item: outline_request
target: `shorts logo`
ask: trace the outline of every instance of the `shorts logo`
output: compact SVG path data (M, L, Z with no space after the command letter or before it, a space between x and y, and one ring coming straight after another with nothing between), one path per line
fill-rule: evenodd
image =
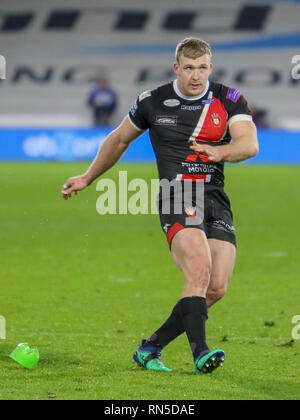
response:
M171 225L171 224L166 223L163 228L163 229L165 232L166 234L168 232L169 228Z
M177 116L156 116L155 125L173 126L176 126L177 124Z
M180 101L176 99L168 99L164 101L163 104L168 107L176 107L180 105Z
M214 227L219 229L222 230L233 233L235 232L235 227L230 225L223 220L214 220L212 224Z
M214 125L214 126L219 127L221 125L221 121L220 117L217 113L213 113L211 116L212 121Z
M196 217L196 209L191 207L187 208L186 207L185 211L188 217L191 218Z

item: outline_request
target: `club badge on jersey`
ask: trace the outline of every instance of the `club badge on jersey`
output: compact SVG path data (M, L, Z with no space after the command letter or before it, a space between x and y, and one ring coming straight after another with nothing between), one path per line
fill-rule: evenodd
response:
M214 125L215 126L217 127L221 125L221 121L220 117L217 113L213 113L212 115L211 113L211 118Z

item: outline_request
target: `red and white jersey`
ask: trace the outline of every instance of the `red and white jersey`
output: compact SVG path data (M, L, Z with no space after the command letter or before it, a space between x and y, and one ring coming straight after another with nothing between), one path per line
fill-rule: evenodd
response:
M224 162L215 163L209 161L207 157L197 152L193 152L189 147L193 140L212 145L224 145L231 141L229 130L230 125L237 121L252 121L252 116L245 99L238 90L216 83L208 82L205 90L199 97L186 97L179 90L176 81L163 85L151 91L144 91L138 98L129 113L129 119L136 128L142 131L149 129L150 138L156 157L160 179L194 180L201 179L211 184L224 186Z

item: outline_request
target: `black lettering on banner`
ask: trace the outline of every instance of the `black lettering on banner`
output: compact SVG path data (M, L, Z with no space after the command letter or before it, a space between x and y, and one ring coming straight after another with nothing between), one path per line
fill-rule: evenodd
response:
M63 83L82 85L97 82L101 74L105 73L109 68L98 66L79 66L66 68L58 75L54 66L48 65L42 70L26 65L20 65L10 70L10 82L15 84L23 82L27 82L43 84L51 83L56 75ZM282 84L285 80L284 73L274 68L251 68L238 70L236 73L230 74L229 69L220 68L215 70L210 81L218 81L226 78L230 84L238 84L245 86L256 86L271 87L277 84ZM143 68L137 71L137 75L135 79L135 84L142 84L156 82L160 83L170 81L173 76L173 71L168 68L155 68L147 69ZM294 79L291 77L286 80L286 85L300 86L300 79Z
M137 76L136 81L136 82L140 84L151 81L152 82L160 82L164 80L171 80L174 74L173 70L170 68L151 67L149 66L150 67L140 69Z
M241 70L235 75L234 82L246 86L253 86L257 87L258 86L275 85L281 82L281 73L275 69L265 68L253 68L255 67ZM252 77L252 82L251 80Z
M147 68L143 68L138 71L136 79L136 84L140 84L152 82L157 82L162 83L160 82L172 80L174 73L172 68L166 67L163 68L158 66L154 67L148 66ZM222 79L224 79L227 75L227 70L223 68L214 69L213 73L209 79L213 82L217 82Z
M25 67L18 67L13 75L12 80L13 83L18 83L24 80L29 80L36 83L48 83L52 78L54 71L53 67L49 67L45 69L43 74L38 75L32 68L27 67L23 66Z
M81 85L79 84L94 83L98 82L100 75L105 72L105 68L98 66L76 66L78 67L73 67L65 70L62 76L62 80L67 83Z

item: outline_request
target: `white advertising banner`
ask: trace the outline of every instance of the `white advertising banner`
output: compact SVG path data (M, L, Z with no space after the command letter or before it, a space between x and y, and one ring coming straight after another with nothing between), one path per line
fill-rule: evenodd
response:
M30 0L20 8L10 1L1 0L2 13L0 59L0 125L58 125L89 126L92 118L87 103L88 94L101 75L108 75L111 83L118 93L119 107L114 119L115 124L127 113L137 94L174 79L172 68L176 44L186 36L197 36L210 42L213 50L213 79L229 86L239 88L253 106L267 110L269 123L272 127L285 126L300 128L299 100L300 84L300 1L244 1L240 0L206 1L185 0L184 7L181 1L140 1L128 0L125 7L121 0L85 1L73 0L69 10L67 1L63 11L58 14L60 2L55 0L48 4ZM2 77L6 69L6 78Z

